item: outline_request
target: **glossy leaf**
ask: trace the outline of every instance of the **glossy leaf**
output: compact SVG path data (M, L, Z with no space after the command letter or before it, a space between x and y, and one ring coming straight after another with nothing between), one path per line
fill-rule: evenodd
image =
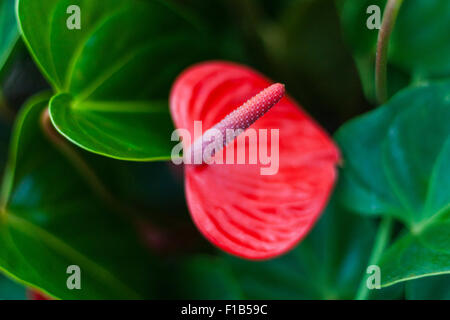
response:
M336 137L344 156L344 165L339 193L340 201L350 208L363 214L391 216L397 218L405 224L408 231L403 234L382 257L380 262L383 272L383 281L385 285L423 276L450 272L449 232L450 176L450 125L450 101L449 96L450 86L448 82L426 86L404 91L395 96L389 103L368 114L349 122L338 131Z
M335 205L332 199L327 209L307 238L293 250L284 256L269 261L259 262L252 262L229 257L233 273L237 278L246 299L354 299L358 288L361 282L365 282L365 273L376 232L376 227L373 221L350 213ZM398 291L389 292L384 289L373 291L370 298L393 298L398 296Z
M19 33L17 27L17 25L14 8L15 2L14 0L0 0L0 74L19 37Z
M410 83L415 83L432 79L450 76L450 33L450 2L446 0L409 0L403 2L390 42L388 63L389 61L389 92L393 94ZM366 12L369 5L378 5L382 11L387 0L337 0L344 37L352 50L355 58L366 93L372 100L374 96L374 79L373 75L378 29L369 30L365 23L371 15Z
M100 102L84 102L79 104L67 94L60 94L52 98L50 102L51 118L54 125L59 132L69 140L86 150L108 156L113 158L142 161L149 160L166 160L170 159L171 144L168 142L174 129L169 115L167 102L112 102L108 103Z
M275 64L274 68L271 72L287 85L292 95L301 102L303 107L322 125L330 129L335 130L346 120L363 110L366 104L361 87L357 70L351 55L341 35L339 20L334 1L324 0L305 1L285 1L283 10L278 17L277 24L271 25L263 27L266 32L262 32L266 50ZM274 1L273 6L281 6L282 1ZM275 10L271 8L266 13L270 14Z
M90 151L115 158L141 161L162 159L171 155L170 134L172 127L167 108L159 101L166 99L171 83L184 67L203 58L205 42L197 28L182 12L165 1L115 0L100 1L80 0L47 0L43 1L19 0L18 7L19 18L25 40L41 69L53 86L57 94L50 102L50 115L57 130L76 144ZM66 12L69 5L78 5L81 10L81 30L71 30L65 25L69 16Z
M296 245L309 231L325 207L336 178L335 166L339 158L339 152L327 134L289 97L284 97L272 109L249 127L254 130L266 129L270 133L272 129L279 130L279 159L272 158L271 166L277 163L277 168L268 174L261 174L261 169L270 171L269 166L257 161L257 164L238 164L234 158L231 164L189 165L185 167L187 201L194 223L208 240L225 251L249 259L269 259L286 252ZM193 140L197 138L194 129L194 121L201 121L204 132L221 121L225 116L270 85L271 81L251 69L241 65L218 61L199 64L188 69L177 79L171 93L170 105L172 116L177 128L188 130ZM229 143L218 157L222 157L222 163L226 162L225 154L233 150L233 158L240 153L249 154L249 142L244 143ZM267 149L272 151L271 139L267 137ZM258 139L256 150L264 148ZM184 141L186 149L191 146Z
M29 285L58 298L71 299L108 299L151 298L155 296L155 263L141 244L129 220L120 216L117 211L106 207L76 168L44 136L39 126L41 113L47 105L48 95L32 99L17 119L10 154L10 160L2 194L2 207L0 223L0 268ZM78 265L81 270L81 280L82 290L68 290L66 284L68 276L66 270L69 265Z

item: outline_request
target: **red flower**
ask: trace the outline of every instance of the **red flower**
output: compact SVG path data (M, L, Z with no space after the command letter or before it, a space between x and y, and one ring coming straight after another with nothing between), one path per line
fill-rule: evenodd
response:
M339 160L339 151L324 131L289 97L284 97L272 109L249 127L255 129L279 129L279 171L273 175L261 175L260 169L267 166L263 164L188 164L185 169L185 183L187 202L194 222L207 239L226 252L249 259L262 259L271 258L287 251L297 244L309 231L325 207L336 178L336 164ZM226 62L207 62L189 68L178 78L172 89L170 100L171 113L177 128L187 129L194 138L194 121L202 121L203 130L213 127L234 110L252 97L271 85L271 81L249 68ZM232 148L237 155L240 147L235 143L225 146L224 155ZM247 140L245 152L248 158L249 144ZM272 139L268 139L268 150L271 150Z

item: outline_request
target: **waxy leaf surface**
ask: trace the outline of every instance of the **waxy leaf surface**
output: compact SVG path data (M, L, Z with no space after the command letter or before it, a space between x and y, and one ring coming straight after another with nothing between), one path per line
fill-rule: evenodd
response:
M405 284L405 295L406 299L413 300L450 300L450 275L441 275L443 276L438 276L423 278L415 280L409 281Z
M407 228L381 258L380 265L383 271L382 282L387 285L406 280L425 276L450 272L450 183L450 83L445 82L402 91L385 105L344 125L337 133L336 137L344 156L344 165L338 190L340 201L349 208L363 214L389 216L399 219Z

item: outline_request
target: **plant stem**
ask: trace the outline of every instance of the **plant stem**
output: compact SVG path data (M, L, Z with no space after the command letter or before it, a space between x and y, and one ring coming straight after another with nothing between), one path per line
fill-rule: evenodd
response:
M389 241L391 233L393 222L391 217L384 217L380 223L373 248L371 254L368 265L374 265L378 263L381 256ZM366 276L364 276L361 282L355 298L357 300L366 300L368 296L369 292L366 282Z
M382 25L378 35L376 56L375 77L375 83L376 97L379 104L383 104L388 99L387 82L387 65L389 42L398 14L400 8L404 0L388 0L384 12ZM390 238L393 222L391 217L384 217L380 223L371 254L368 266L377 264ZM366 300L369 294L369 290L366 281L366 276L363 276L355 298L357 300Z
M388 0L384 11L382 24L378 35L376 56L375 79L375 84L376 96L379 104L383 104L388 98L387 83L387 65L389 41L392 32L403 0Z

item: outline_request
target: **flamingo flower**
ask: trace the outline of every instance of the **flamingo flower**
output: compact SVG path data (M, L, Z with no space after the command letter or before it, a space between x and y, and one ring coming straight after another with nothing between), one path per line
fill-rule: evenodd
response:
M239 144L236 139L223 139L223 149L212 157L225 157L229 154L235 156L243 151L248 159L250 151L264 147L268 150L277 150L277 171L272 174L262 174L262 169L267 167L267 163L227 163L193 163L185 165L185 187L187 202L193 221L204 236L212 243L226 252L246 259L269 259L284 253L294 247L310 230L326 205L337 176L336 165L339 160L339 151L327 134L299 106L294 100L285 94L283 85L274 83L250 68L233 63L214 61L193 66L182 73L173 86L170 97L170 111L176 127L196 136L195 121L201 121L203 137L212 127L224 133L227 128L260 131L264 129L269 132L277 129L279 136L273 136L255 141L244 139L245 143ZM202 139L183 140L185 153L189 157L197 153L206 142Z
M40 292L36 290L32 289L27 289L27 296L28 300L51 300L51 298Z

